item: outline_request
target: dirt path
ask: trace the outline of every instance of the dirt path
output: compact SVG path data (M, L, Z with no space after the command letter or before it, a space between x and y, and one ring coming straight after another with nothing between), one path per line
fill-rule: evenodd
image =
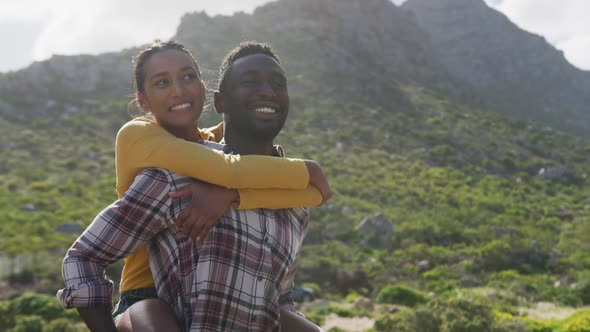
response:
M350 318L340 317L333 313L327 316L326 315L326 320L324 325L322 325L322 328L325 332L334 327L337 327L349 332L361 332L365 331L370 328L372 328L374 324L374 320L366 317L354 317Z

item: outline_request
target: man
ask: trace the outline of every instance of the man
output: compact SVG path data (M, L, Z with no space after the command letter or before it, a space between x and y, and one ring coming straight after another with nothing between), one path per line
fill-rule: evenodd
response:
M159 297L170 306L178 319L182 330L201 331L267 331L280 329L279 318L305 326L310 324L297 318L290 295L296 264L296 256L307 229L308 213L306 209L261 210L239 211L230 208L203 240L191 241L173 226L174 220L189 200L174 201L167 195L171 191L175 191L195 181L163 169L151 169L142 172L124 198L105 210L74 245L64 261L64 276L67 284L76 282L85 277L84 252L91 250L102 252L92 258L105 264L118 259L133 251L141 242L150 241L150 263ZM245 43L229 54L222 67L219 91L215 93L215 108L224 115L225 131L225 146L208 143L209 147L222 149L229 153L268 155L281 155L283 150L273 147L273 140L284 125L289 109L289 100L285 75L274 52L265 44ZM108 234L110 241L120 245L101 248L101 237L91 234ZM116 227L104 220L118 218ZM67 290L61 296L67 298Z

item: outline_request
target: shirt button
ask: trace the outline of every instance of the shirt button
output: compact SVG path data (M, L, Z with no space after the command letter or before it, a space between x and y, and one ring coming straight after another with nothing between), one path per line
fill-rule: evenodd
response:
M262 281L263 279L263 278L260 274L257 279L259 280L257 281Z

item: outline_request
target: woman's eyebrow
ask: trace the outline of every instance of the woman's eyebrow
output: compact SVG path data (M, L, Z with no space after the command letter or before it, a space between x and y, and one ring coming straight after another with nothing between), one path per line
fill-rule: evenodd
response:
M156 73L150 76L150 81L156 78L163 77L163 76L167 76L167 72L158 72L160 73Z
M163 76L167 76L168 74L167 70L162 72L159 72L154 74L150 76L150 80ZM179 71L195 71L196 73L196 69L194 67L190 66L184 66L186 67L182 67Z

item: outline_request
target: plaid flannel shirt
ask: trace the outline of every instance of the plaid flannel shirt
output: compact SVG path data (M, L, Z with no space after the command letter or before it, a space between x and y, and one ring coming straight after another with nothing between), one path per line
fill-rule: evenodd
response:
M280 331L279 316L280 306L295 312L291 295L297 253L307 231L309 212L303 208L272 210L261 209L240 211L230 208L204 239L198 241L186 238L174 225L178 216L191 199L171 199L168 193L185 187L196 180L161 169L148 169L139 174L125 196L101 212L68 251L63 263L63 274L66 286L58 292L58 298L65 307L90 307L98 305L112 305L113 284L105 276L104 267L126 256L145 242L149 242L150 267L154 276L158 296L173 309L183 331Z

